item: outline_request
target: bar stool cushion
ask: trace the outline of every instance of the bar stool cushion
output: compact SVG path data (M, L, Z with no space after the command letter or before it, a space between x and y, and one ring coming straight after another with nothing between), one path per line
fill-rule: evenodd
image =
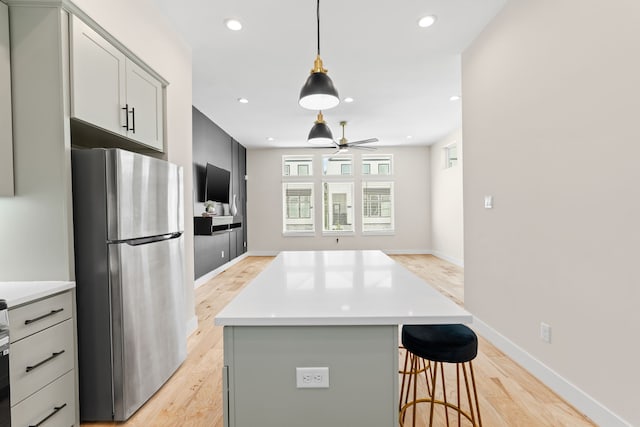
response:
M478 342L476 334L467 326L460 324L448 324L444 325L404 325L402 329L402 343L405 348L412 353L422 358L438 362L457 363L463 363L474 359L477 354Z

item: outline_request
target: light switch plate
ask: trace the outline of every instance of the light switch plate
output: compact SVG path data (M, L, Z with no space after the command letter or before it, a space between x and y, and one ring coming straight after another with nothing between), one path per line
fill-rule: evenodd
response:
M487 209L491 209L493 206L493 197L489 195L488 195L484 197L484 208Z

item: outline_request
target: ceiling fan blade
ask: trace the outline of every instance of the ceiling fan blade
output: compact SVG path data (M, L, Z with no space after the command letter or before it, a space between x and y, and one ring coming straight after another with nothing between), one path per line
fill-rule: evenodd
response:
M372 138L368 139L351 142L349 142L348 145L357 145L362 144L371 143L379 141L378 138Z
M332 141L333 145L329 146L330 145L316 146L318 145L314 146L312 144L311 148L318 149L329 149L340 148L340 146L337 141Z
M372 151L376 151L377 149L376 147L372 147L357 145L353 146L350 147L350 148L362 150Z

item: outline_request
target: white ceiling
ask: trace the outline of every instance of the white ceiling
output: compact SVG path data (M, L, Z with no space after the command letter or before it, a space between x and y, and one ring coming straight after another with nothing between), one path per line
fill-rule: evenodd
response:
M460 54L504 5L504 0L320 0L321 57L341 97L354 97L355 103L345 103L323 112L336 140L341 136L340 121L347 120L346 137L351 141L373 137L381 139L376 145L422 145L434 143L461 125L461 101L449 101L450 96L461 94L461 73ZM316 52L316 0L154 0L193 50L193 104L235 139L248 148L285 147L304 147L317 113L302 108L297 104L299 92L311 69ZM417 20L424 15L437 15L436 24L429 28L418 28ZM237 32L229 31L223 23L228 17L242 21L243 29ZM239 97L248 98L249 104L237 103Z

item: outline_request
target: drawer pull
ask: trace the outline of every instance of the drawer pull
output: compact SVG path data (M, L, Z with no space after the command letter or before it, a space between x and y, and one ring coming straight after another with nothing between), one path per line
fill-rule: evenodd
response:
M54 407L54 409L52 413L51 413L39 422L37 424L29 425L29 427L38 427L40 426L57 413L65 407L68 405L65 402L63 405Z
M29 325L30 324L46 318L50 316L54 315L65 310L62 308L56 310L52 310L48 313L33 319L31 319L25 320L25 325Z
M50 361L54 359L59 356L65 352L65 350L60 350L62 351L52 353L52 356L32 366L28 366L26 367L26 371L27 373Z

